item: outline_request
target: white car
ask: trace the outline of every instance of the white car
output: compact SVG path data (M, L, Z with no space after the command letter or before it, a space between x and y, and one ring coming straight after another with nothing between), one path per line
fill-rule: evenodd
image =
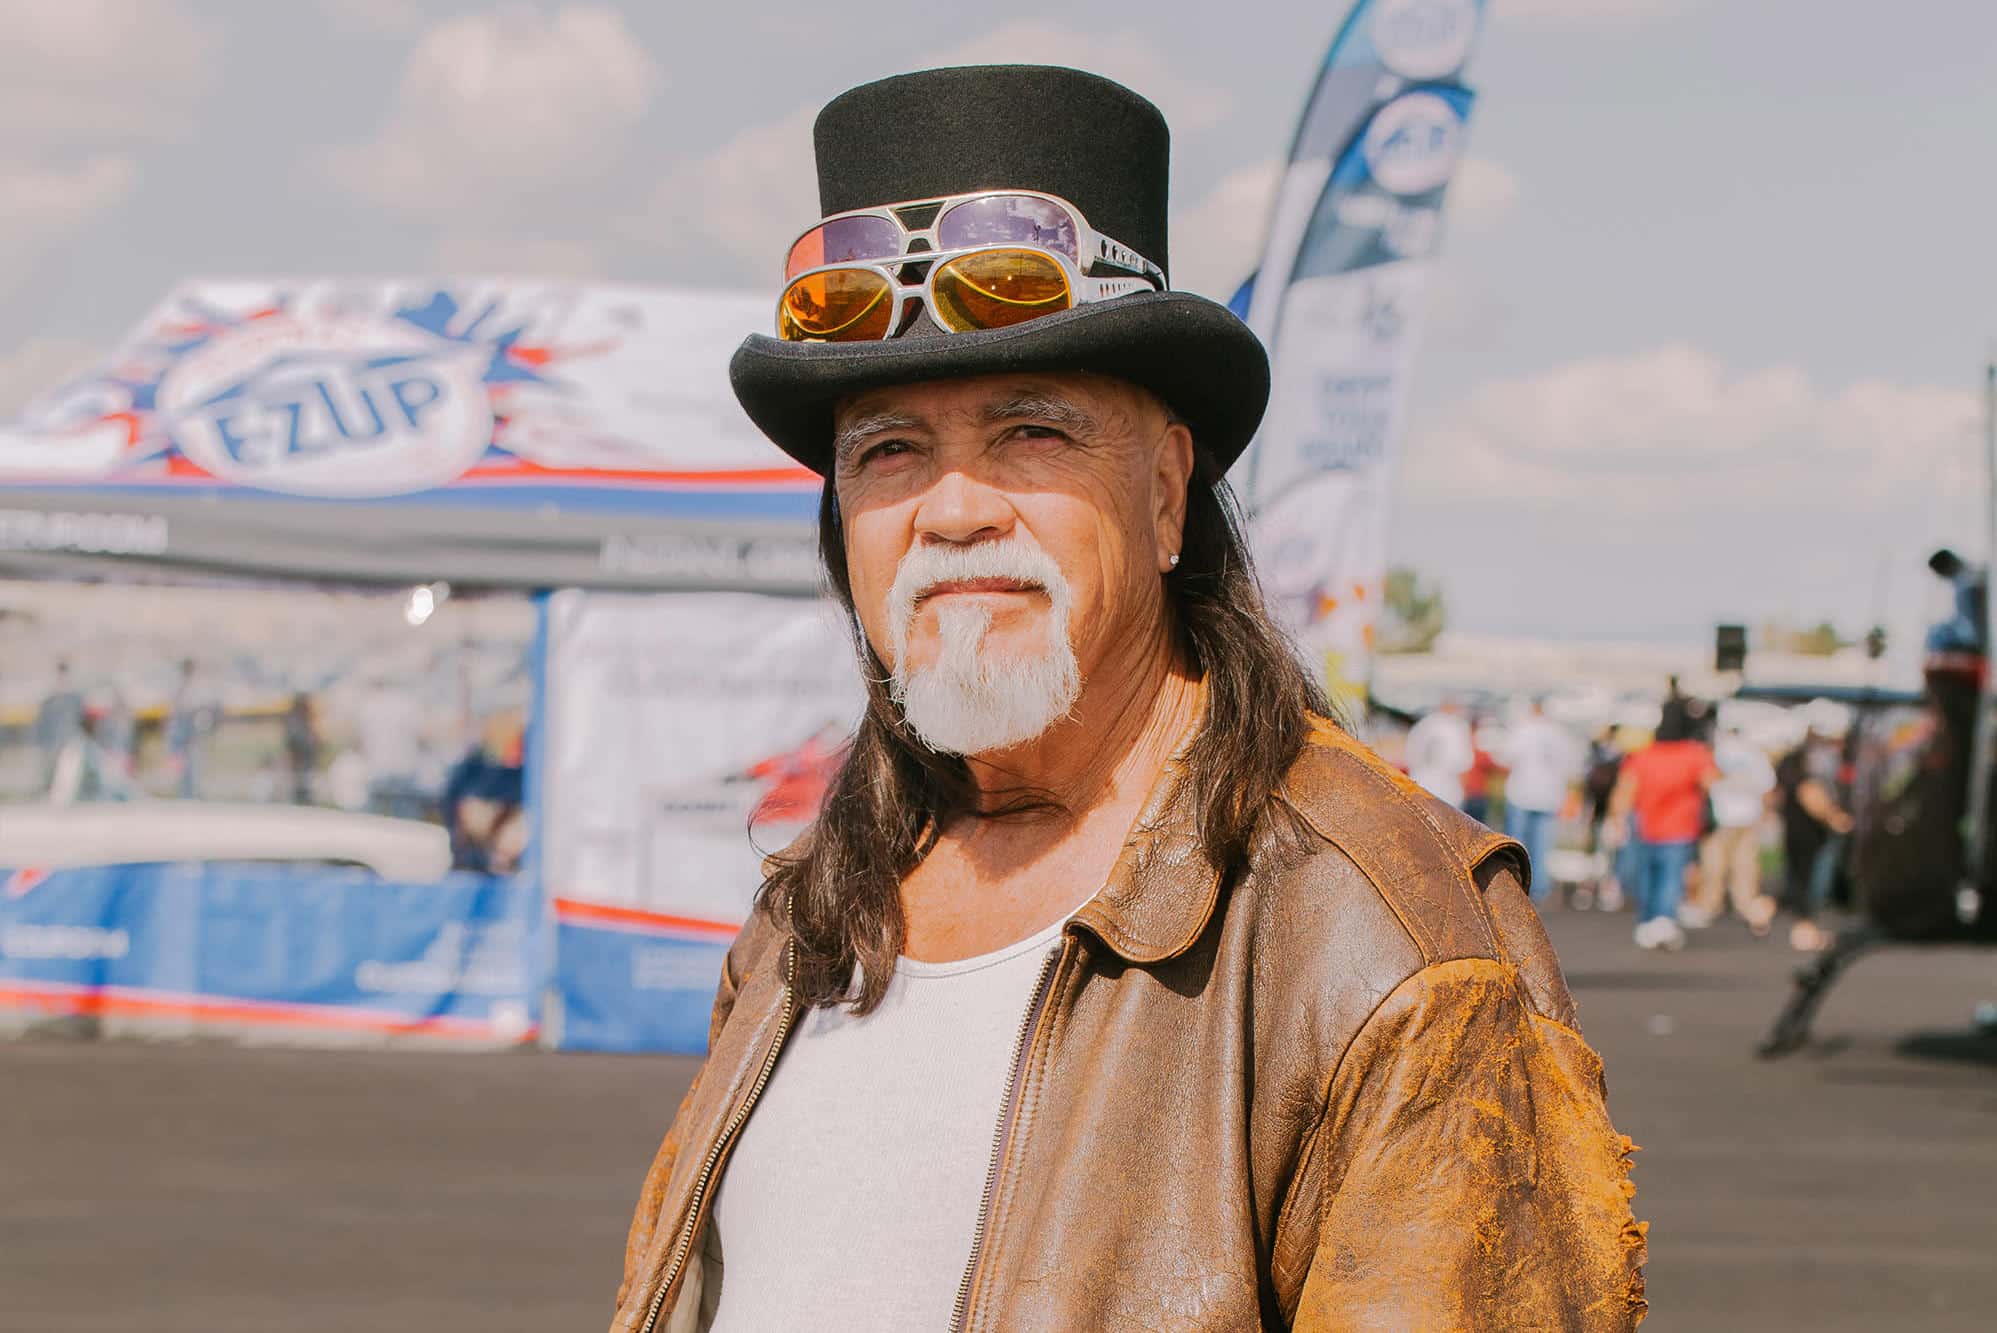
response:
M426 882L442 879L452 867L447 830L431 823L317 807L222 802L150 801L0 805L0 867L50 870L94 865L207 861L313 862L360 865L388 880Z

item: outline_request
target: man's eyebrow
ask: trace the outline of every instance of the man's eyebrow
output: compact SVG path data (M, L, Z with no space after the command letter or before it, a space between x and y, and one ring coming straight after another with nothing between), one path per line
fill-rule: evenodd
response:
M860 444L874 436L895 431L907 431L920 428L924 424L921 419L905 412L882 410L857 417L837 429L834 438L834 459L841 462L845 461Z
M1028 419L1055 426L1072 435L1089 436L1099 433L1101 427L1096 417L1066 398L1038 392L1023 391L989 403L984 410L985 419L990 425L1013 420Z

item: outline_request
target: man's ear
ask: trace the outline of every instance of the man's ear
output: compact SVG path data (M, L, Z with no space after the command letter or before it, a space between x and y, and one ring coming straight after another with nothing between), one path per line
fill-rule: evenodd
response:
M1182 421L1168 416L1155 447L1153 461L1154 526L1156 547L1155 564L1161 574L1171 570L1183 545L1183 533L1188 504L1188 492L1194 469L1194 448L1190 428Z

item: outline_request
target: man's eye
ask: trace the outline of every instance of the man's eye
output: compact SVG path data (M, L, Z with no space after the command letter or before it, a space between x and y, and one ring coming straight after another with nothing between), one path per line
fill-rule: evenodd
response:
M1013 431L1014 438L1024 441L1035 442L1063 442L1068 438L1063 432L1054 427L1034 424L1023 424Z
M898 440L886 440L873 445L863 450L858 461L863 466L885 461L912 453L913 449L909 442Z

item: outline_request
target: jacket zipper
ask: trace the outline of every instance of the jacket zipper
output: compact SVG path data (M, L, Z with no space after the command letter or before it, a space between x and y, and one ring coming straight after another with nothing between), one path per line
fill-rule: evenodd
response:
M686 1263L712 1178L724 1153L745 1122L772 1074L793 1021L794 939L786 942L781 1019L760 1071L745 1100L726 1124L720 1137L710 1150L695 1184L688 1211L663 1279L651 1303L640 1333L652 1333L662 1314L666 1298Z
M1061 948L1049 954L1043 964L1013 1047L1007 1092L994 1133L994 1140L969 1256L960 1282L950 1326L951 1333L964 1333L973 1287L987 1236L998 1176L1016 1118L1024 1077L1024 1062L1050 994L1053 974L1066 949L1065 934Z

